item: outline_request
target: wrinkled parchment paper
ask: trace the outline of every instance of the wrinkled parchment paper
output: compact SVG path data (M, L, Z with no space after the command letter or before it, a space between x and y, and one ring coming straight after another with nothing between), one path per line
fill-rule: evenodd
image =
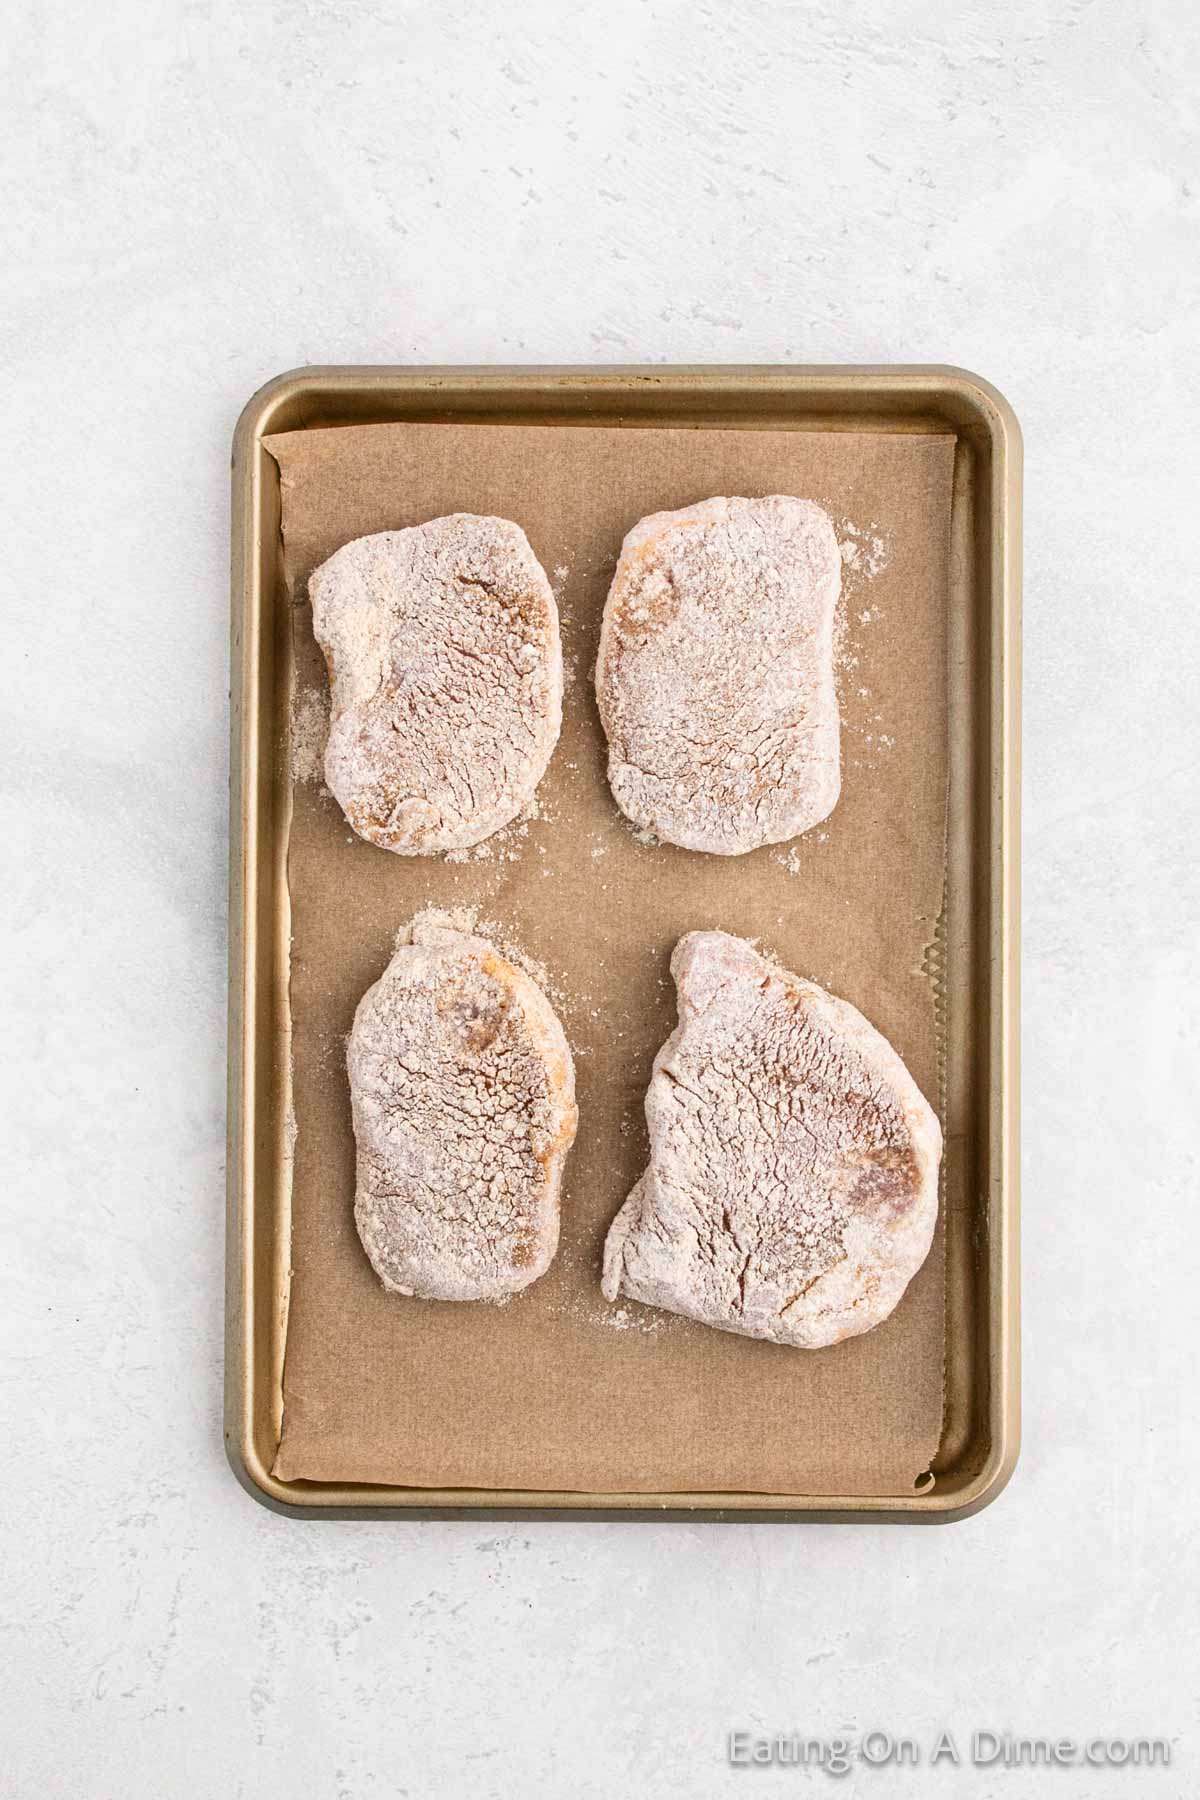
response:
M942 1235L892 1318L868 1335L813 1353L746 1340L599 1294L600 1253L607 1226L647 1160L642 1101L654 1053L676 1022L669 952L685 930L713 926L758 940L785 965L852 1000L897 1047L926 1094L937 1104L937 1022L924 960L942 900L946 806L946 604L953 437L898 433L396 424L298 431L267 438L282 475L285 572L293 607L301 754L290 846L295 1143L292 1266L278 1476L435 1487L644 1492L906 1493L927 1469L941 1434L944 1324ZM640 516L713 496L774 492L817 499L834 517L845 559L842 647L843 793L832 818L794 843L727 860L639 842L611 800L591 680L603 603L624 533ZM438 1304L386 1294L362 1253L353 1222L354 1154L343 1047L359 997L387 965L397 928L426 905L477 908L480 921L542 964L576 1058L581 1129L567 1168L559 1255L545 1278L503 1306ZM462 861L395 857L355 838L310 765L327 684L305 597L309 571L350 538L460 510L499 514L521 523L559 595L568 683L562 738L539 793L541 814Z

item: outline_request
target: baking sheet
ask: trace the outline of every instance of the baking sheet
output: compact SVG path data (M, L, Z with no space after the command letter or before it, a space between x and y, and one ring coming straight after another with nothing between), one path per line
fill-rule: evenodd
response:
M654 1052L675 1022L668 954L683 931L711 924L759 939L785 963L853 1000L898 1047L925 1093L937 1099L937 1027L927 957L942 896L946 793L945 639L952 435L379 424L287 433L265 440L281 467L285 571L293 596L301 775L309 774L325 676L303 598L308 571L348 538L457 510L499 513L522 523L559 593L568 675L563 737L540 792L541 814L464 862L394 858L356 839L316 781L296 782L290 848L295 1146L283 1431L274 1474L289 1479L581 1491L911 1492L936 1450L942 1420L943 1263L941 1238L892 1319L869 1335L816 1353L754 1343L599 1296L598 1271L605 1228L646 1161L642 1098ZM590 681L603 602L623 533L640 515L721 493L803 493L830 508L848 556L842 664L844 783L836 813L796 844L722 860L640 843L611 802ZM565 1182L561 1250L548 1276L505 1306L458 1307L385 1295L361 1251L353 1225L353 1151L342 1047L359 996L386 964L397 928L425 905L470 906L542 964L575 1052L582 1123Z

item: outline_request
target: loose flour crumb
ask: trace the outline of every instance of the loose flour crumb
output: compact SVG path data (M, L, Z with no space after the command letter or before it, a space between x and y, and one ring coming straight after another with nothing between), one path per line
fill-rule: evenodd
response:
M888 543L875 523L864 525L844 518L837 525L843 565L843 589L835 620L835 669L842 723L844 768L851 771L878 767L880 755L895 748L895 738L886 731L869 729L887 724L882 711L866 713L862 704L872 699L872 690L858 675L866 648L865 632L884 618L884 613L875 602L868 606L853 604L863 583L873 580L887 568L889 559ZM864 758L847 754L851 737L871 753Z
M887 567L889 559L888 545L875 523L863 526L844 518L838 523L839 545L844 571L869 579L874 579Z
M643 1315L631 1313L625 1306L618 1306L596 1316L594 1321L608 1328L622 1331L635 1330L648 1335L656 1335L670 1324L665 1315L652 1313Z
M679 1321L668 1315L652 1312L632 1311L624 1306L596 1306L585 1295L576 1295L570 1299L551 1304L549 1310L556 1315L568 1318L579 1325L624 1331L635 1331L647 1335L656 1335L672 1329ZM567 1261L560 1253L559 1262Z
M325 751L329 729L329 703L328 692L319 688L309 688L298 692L295 697L292 716L291 749L291 771L294 782L318 784L322 782Z

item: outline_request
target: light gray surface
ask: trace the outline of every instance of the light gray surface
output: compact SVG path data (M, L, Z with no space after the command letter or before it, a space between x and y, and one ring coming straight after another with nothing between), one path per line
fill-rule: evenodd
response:
M604 7L322 4L69 4L21 6L0 125L6 182L6 668L4 1008L6 1073L5 1556L4 1786L21 1797L441 1796L690 1796L794 1789L802 1775L725 1769L728 1728L931 1732L941 1724L1066 1735L1164 1733L1176 1741L1170 1772L857 1771L842 1790L893 1794L1193 1794L1197 1786L1196 1120L1200 966L1197 879L1197 29L1193 7L1066 3L903 7L619 0ZM227 457L238 407L267 375L304 361L949 361L993 378L1022 417L1027 443L1025 981L1026 1449L1014 1483L991 1511L946 1530L295 1524L256 1508L227 1473L219 1439L224 1095Z

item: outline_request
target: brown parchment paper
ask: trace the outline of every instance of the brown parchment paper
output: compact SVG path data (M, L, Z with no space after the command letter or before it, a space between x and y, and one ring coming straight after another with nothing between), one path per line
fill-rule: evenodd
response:
M562 737L539 794L543 814L464 862L393 856L355 838L319 780L297 781L290 844L295 1141L292 1266L278 1476L424 1486L644 1492L905 1493L929 1466L943 1420L943 1235L893 1316L870 1334L815 1353L745 1340L628 1303L608 1307L598 1289L603 1234L647 1158L642 1101L655 1051L676 1022L668 955L685 930L712 925L759 940L785 964L853 1001L893 1043L936 1105L938 1056L934 995L924 964L942 897L947 777L945 675L947 568L953 437L903 434L435 424L316 429L266 439L281 468L286 579L293 598L298 717L308 735L326 680L305 597L310 570L350 538L459 510L508 516L522 524L559 595L568 683ZM612 802L591 682L602 608L624 532L644 514L718 495L781 492L817 499L833 515L847 557L842 665L843 791L833 817L792 845L726 859L641 844ZM427 905L470 906L543 965L576 1058L580 1127L565 1179L560 1251L548 1275L504 1306L433 1303L387 1295L370 1269L353 1227L354 1155L343 1046L358 998L386 966L398 927Z

